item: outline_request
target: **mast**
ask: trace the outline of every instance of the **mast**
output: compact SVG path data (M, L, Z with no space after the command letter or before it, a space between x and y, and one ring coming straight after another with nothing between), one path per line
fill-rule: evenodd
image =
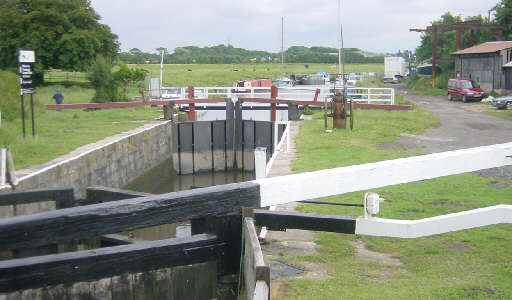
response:
M282 22L281 26L282 24L281 37L281 63L284 64L284 17L282 17Z
M160 89L162 88L163 78L163 64L164 52L162 49L161 54L160 71Z

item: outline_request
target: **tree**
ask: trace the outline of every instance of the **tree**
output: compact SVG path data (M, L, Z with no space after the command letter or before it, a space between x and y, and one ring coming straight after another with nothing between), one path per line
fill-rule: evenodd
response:
M119 46L116 35L111 32L109 26L99 23L100 17L90 5L90 0L1 0L0 5L0 69L15 69L17 65L17 50L22 48L35 50L36 54L36 80L42 81L42 75L45 70L52 68L74 71L85 71L98 54L110 59L116 57Z
M507 40L512 39L512 0L502 0L494 7L496 22L499 24L506 26L507 28L503 35L504 40Z

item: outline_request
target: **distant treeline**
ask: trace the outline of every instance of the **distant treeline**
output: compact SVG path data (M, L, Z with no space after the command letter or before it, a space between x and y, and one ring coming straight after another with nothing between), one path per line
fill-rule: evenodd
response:
M157 53L147 53L135 48L127 52L120 52L118 58L124 63L129 64L160 63L161 58L160 53L164 51L164 64L219 64L242 63L260 63L281 62L281 53L273 53L264 51L248 50L241 48L236 48L230 45L219 45L210 47L198 47L194 46L178 47L171 53L165 48L157 48ZM338 63L338 49L327 47L314 47L292 46L285 51L285 61L291 63ZM384 59L383 56L366 56L362 54L359 49L353 48L345 49L345 63L383 63Z

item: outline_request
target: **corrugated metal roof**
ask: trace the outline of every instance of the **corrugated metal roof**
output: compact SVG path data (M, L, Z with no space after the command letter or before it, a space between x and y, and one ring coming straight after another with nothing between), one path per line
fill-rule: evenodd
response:
M470 54L491 53L499 51L504 49L511 48L512 48L512 41L501 41L497 42L488 42L481 44L468 48L454 52L450 53L453 55Z

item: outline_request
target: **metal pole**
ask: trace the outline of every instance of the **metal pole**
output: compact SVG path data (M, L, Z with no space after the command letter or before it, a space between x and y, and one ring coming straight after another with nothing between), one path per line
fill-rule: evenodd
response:
M21 109L22 119L22 123L23 137L25 137L26 136L25 123L24 105L24 96L22 92L21 97Z
M338 39L339 44L338 67L338 73L343 75L341 67L342 63L342 42L341 15L341 0L338 0L338 26L339 32Z
M161 90L163 83L163 64L164 52L162 49L161 54L160 71L160 87L159 87Z
M285 61L284 56L284 17L282 17L282 26L281 43L281 62L283 65Z
M35 134L35 130L34 113L34 106L33 97L33 93L30 94L31 110L31 114L32 130L32 135L34 138Z

